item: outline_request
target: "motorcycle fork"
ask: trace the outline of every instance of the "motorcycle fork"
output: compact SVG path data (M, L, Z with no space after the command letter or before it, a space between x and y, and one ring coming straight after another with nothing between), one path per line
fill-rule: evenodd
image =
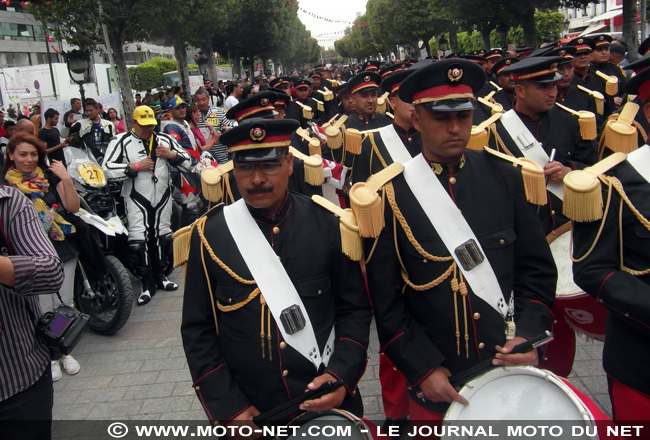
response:
M82 297L88 299L92 300L94 299L96 295L90 284L88 277L83 266L80 261L79 263L78 261L78 265L81 272L83 278L83 282L84 292L82 293Z

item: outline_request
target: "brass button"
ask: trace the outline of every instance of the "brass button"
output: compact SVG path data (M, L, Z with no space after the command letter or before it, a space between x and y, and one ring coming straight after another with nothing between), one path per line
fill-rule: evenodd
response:
M320 295L324 292L323 291L319 289L317 292L318 295Z
M280 349L286 349L287 345L288 344L284 341L282 341L281 343L280 341L279 347L280 345Z
M232 298L229 298L228 301L230 303L232 303Z
M397 371L397 367L394 366L392 367L393 371Z
M412 140L411 136L410 138L409 136L408 141L411 142Z
M500 245L504 245L505 244L505 240L504 239L500 239L499 242Z
M424 263L428 263L428 258L427 260L426 258L421 261Z
M449 183L451 184L455 184L456 182L456 181L455 177L450 177L449 179Z
M196 386L195 389L196 391L200 391L200 387L198 386Z
M283 376L285 377L289 374L288 370L284 370L282 373Z
M214 422L213 420L213 426L217 426L219 425L219 421L215 420Z
M274 227L272 231L273 231L273 234L279 234L280 230L280 228L276 226L277 227Z
M553 215L557 214L556 213L555 210L552 210L551 213Z
M482 342L478 344L478 348L481 349L483 349L485 346L486 345Z
M474 320L479 320L481 316L480 313L476 312L473 316Z

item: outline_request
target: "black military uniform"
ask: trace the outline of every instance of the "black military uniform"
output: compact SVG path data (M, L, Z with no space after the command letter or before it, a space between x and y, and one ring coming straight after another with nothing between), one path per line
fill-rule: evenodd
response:
M336 218L303 196L288 192L278 213L272 218L247 205L250 214L280 260L297 291L313 326L319 352L323 350L333 325L335 329L334 349L327 366L321 364L319 368L284 341L275 319L268 310L263 293L256 292L256 283L234 240L224 216L224 207L220 206L208 213L203 225L198 224L193 232L187 269L181 332L194 387L209 419L214 423L229 421L251 405L264 412L304 393L307 385L317 376L327 372L343 381L347 393L342 407L361 416L362 410L361 398L355 386L365 370L370 320L369 306L359 265L342 254L339 224ZM252 119L224 134L222 141L231 147L248 143L247 149L233 153L235 162L269 160L281 156L289 143L289 133L296 128L291 121ZM273 142L265 143L265 136L275 136ZM214 256L208 255L208 245L214 252ZM204 234L203 247L199 229Z
M621 67L608 61L603 63L596 63L592 61L590 68L593 71L599 71L610 76L616 76L618 79L618 88L619 92L617 96L624 96L624 87L627 80L624 72ZM610 35L603 34L590 37L594 41L596 50L599 48L605 47L609 48L613 39Z
M417 387L438 365L448 368L452 375L460 372L495 354L495 345L505 344L504 319L500 314L476 295L470 286L466 297L452 291L450 281L456 277L451 255L414 196L403 175L399 175L384 187L386 198L384 217L385 225L376 242L371 239L366 242L368 283L377 320L379 339L384 351L405 376L411 386L411 395L414 399ZM556 275L555 268L533 207L524 197L521 175L512 166L483 152L466 151L452 171L436 163L430 163L431 168L460 211L481 244L498 280L506 302L514 290L516 336L531 337L550 327L552 318L550 312ZM425 106L431 111L457 112L471 109L471 101L467 99L444 99L445 96L476 92L484 80L484 72L466 61L452 59L437 62L416 72L403 82L399 93L403 101ZM442 414L448 404L417 400L417 404ZM425 98L414 100L414 92L422 92ZM448 86L445 92L436 92L436 86ZM416 156L412 161L427 160L422 156ZM460 340L455 337L455 331L461 331ZM463 300L468 311L463 314ZM462 340L466 332L468 345ZM457 294L458 307L453 306ZM430 96L436 93L445 93L440 96Z
M538 119L534 119L522 113L517 113L522 122L550 156L552 150L556 149L555 161L572 169L582 169L595 163L597 159L595 142L581 139L577 117L557 107L552 107L549 111L542 113ZM505 69L504 72L510 72L515 74L515 80L518 80L518 73L528 73L537 70L543 74L538 77L530 77L529 81L546 82L558 81L561 77L556 71L550 74L544 73L548 68L549 62L557 62L561 57L531 57ZM538 210L546 235L558 227L568 222L562 213L562 201L549 192L549 199L547 205ZM506 150L516 157L523 157L522 153L501 122L497 120L496 125L498 133L502 143L491 137L490 142L491 147L502 151Z
M511 110L515 97L514 89L508 90L501 84L502 89L496 92L493 96L494 101L501 105L505 111ZM492 68L493 73L496 77L496 81L498 84L498 77L501 75L508 76L508 74L502 74L503 69L519 61L517 58L509 57L501 58Z
M351 115L345 125L347 129L352 128L362 131L379 128L393 123L390 118L384 114L375 112L369 119L364 118L361 114ZM353 94L363 91L378 89L381 82L381 77L376 73L370 71L366 71L356 75L350 79L347 84L350 91Z

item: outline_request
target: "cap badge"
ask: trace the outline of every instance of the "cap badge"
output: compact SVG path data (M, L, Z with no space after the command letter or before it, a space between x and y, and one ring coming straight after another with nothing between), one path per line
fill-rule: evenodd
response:
M561 50L560 52L559 50L559 55L562 56L566 55L566 50Z
M509 65L513 62L510 60L506 60L505 63L507 65Z
M268 97L267 99L266 97L262 99L261 98L260 105L264 107L268 105L270 101Z
M584 39L580 38L582 39L578 39L578 43L581 44L584 42Z
M456 68L450 68L447 75L450 81L455 82L459 81L462 77L463 75L463 71L461 68L456 67Z
M367 75L363 78L364 82L370 82L370 77L371 76Z
M259 127L255 127L250 130L250 135L251 139L258 142L263 140L266 136L266 132L263 128Z
M599 39L601 41L603 41L605 39L604 36L600 36Z

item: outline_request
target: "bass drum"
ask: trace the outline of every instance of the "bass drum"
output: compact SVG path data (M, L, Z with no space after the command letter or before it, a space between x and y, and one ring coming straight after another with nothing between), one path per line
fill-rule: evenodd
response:
M576 332L598 340L604 340L607 311L604 307L575 284L573 277L571 254L571 239L570 222L548 235L547 237L558 272L558 277L555 300L552 312L554 317L553 332L556 339L547 346L545 353L546 359L538 366L552 371L559 376L566 377L570 374L574 362L576 343Z
M537 420L558 424L562 421L571 421L573 426L581 426L584 435L570 438L589 440L597 440L596 429L596 420L589 406L590 402L585 402L560 378L551 372L530 366L521 367L499 367L475 378L465 384L458 392L471 403L467 406L454 401L447 410L443 420L443 426L467 426L474 422L483 420L498 421L524 421L528 425ZM443 436L442 438L459 438L455 436Z
M294 433L286 438L288 440L295 440L308 438L312 440L328 439L367 440L371 440L377 431L377 427L369 421L362 419L347 411L335 408L330 410L322 412L307 412L298 416L291 421L288 426L300 426Z

